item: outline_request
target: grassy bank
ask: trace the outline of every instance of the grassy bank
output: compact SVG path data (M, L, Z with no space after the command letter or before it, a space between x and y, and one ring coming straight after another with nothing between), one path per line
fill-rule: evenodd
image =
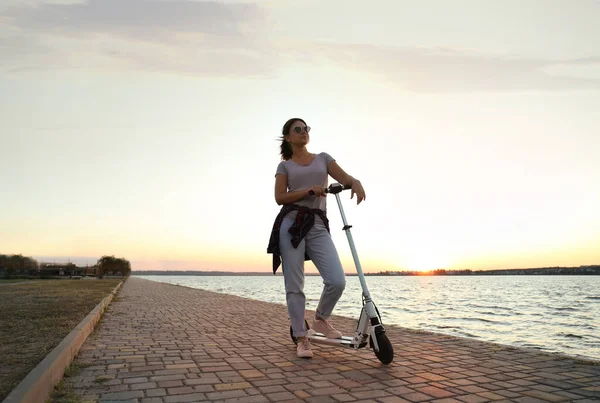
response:
M6 278L0 278L0 284L9 283L23 282L32 281L32 279L16 278L4 279Z
M19 382L78 324L121 280L117 279L106 279L102 280L46 280L0 287L0 357L0 401L2 401Z

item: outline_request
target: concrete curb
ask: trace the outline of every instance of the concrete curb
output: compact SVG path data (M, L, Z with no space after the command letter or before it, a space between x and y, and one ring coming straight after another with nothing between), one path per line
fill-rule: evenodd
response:
M125 280L123 280L60 342L11 392L2 403L31 402L46 402L51 395L56 385L63 377L65 369L69 366L83 344L87 338L92 332L102 316L106 308L110 303Z

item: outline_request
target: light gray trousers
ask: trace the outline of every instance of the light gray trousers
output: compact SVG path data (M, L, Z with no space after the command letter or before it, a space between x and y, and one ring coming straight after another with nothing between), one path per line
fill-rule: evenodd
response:
M294 337L300 337L305 336L307 332L304 325L306 299L303 291L304 285L304 264L305 252L308 254L323 279L324 286L316 312L317 318L328 319L345 288L345 277L343 268L333 241L322 220L319 216L315 216L315 223L296 249L291 243L291 234L287 231L293 224L295 215L293 211L283 219L280 230L280 249L281 253L287 305Z

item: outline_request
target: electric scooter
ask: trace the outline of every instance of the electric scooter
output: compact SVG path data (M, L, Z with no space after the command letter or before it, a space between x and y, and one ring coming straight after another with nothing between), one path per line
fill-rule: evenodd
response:
M328 338L324 335L316 332L310 328L307 321L305 319L305 326L308 331L306 336L311 342L341 347L349 348L357 350L363 348L367 345L367 339L370 346L379 360L384 364L390 364L393 360L393 348L386 334L379 312L370 295L356 250L350 230L352 226L347 223L341 202L340 193L344 190L351 189L338 183L333 183L326 189L326 193L334 194L341 213L342 220L344 225L343 229L346 233L362 289L363 305L358 321L356 330L353 336L343 336L339 339L334 339ZM297 344L297 340L290 325L290 334L294 343Z

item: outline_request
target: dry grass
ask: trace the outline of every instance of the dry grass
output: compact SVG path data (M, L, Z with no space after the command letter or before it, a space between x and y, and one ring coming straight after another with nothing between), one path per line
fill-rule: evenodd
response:
M73 362L70 366L65 369L64 377L56 386L47 402L48 403L81 403L81 398L76 394L72 385L66 381L68 378L76 376L81 372L81 369L88 365L77 364Z
M8 283L25 282L32 281L32 279L14 278L5 279L7 278L0 278L0 284Z
M119 283L120 279L106 279L102 280L46 280L28 284L16 284L0 287L0 358L0 402L4 399L33 368L84 318Z

